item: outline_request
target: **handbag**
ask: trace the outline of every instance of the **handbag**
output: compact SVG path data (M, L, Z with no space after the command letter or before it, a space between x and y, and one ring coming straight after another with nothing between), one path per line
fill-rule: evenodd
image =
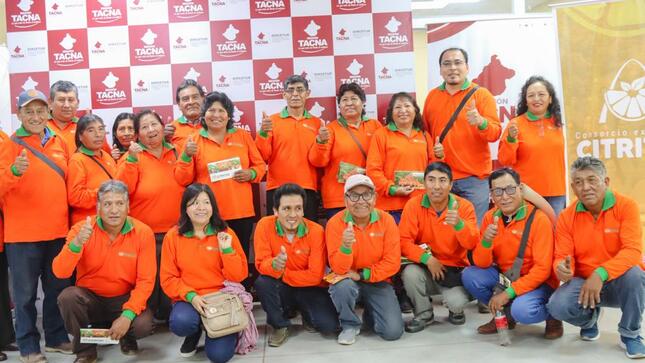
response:
M246 328L249 323L249 317L240 298L234 294L220 292L216 292L202 296L206 305L204 313L201 317L205 330L210 338L216 338L240 332Z

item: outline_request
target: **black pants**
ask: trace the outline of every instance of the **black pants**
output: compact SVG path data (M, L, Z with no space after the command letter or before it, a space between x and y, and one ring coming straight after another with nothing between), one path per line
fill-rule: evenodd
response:
M253 229L253 225L255 221L255 217L247 217L249 218L232 219L226 221L228 225L235 233L240 241L248 261L248 267L249 275L242 283L248 292L252 286L257 276L257 272L251 255L251 240Z
M156 250L157 270L154 288L152 293L148 300L148 307L152 312L155 318L159 320L167 321L169 317L171 308L171 304L170 300L160 287L160 278L159 274L160 270L161 254L163 240L165 236L165 233L155 233Z
M308 219L317 223L318 217L319 200L319 196L317 192L309 189L305 189L306 194L306 198L304 208L304 217ZM266 198L267 215L273 215L274 213L273 209L274 205L273 200L275 189L271 190L267 190Z
M15 342L15 334L12 320L11 309L11 302L9 294L8 267L6 256L4 252L0 252L0 350L9 344Z

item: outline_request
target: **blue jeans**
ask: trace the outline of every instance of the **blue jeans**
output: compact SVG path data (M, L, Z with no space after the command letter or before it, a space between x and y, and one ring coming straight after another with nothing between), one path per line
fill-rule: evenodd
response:
M201 332L201 317L190 303L179 301L172 308L169 319L169 329L176 335L183 337L194 335ZM205 342L205 351L208 358L211 362L222 363L229 361L233 357L237 343L238 337L238 333L232 334L217 338L211 338L206 335Z
M582 328L591 328L597 321L600 307L617 307L621 309L622 314L618 327L619 335L633 339L640 335L641 322L645 303L645 274L639 266L634 266L619 277L604 284L601 293L601 304L594 309L584 308L578 303L579 292L586 279L576 277L559 287L550 298L547 307L550 313L554 318Z
M559 216L560 212L565 208L566 202L566 196L562 195L563 196L554 196L544 197L545 199L551 206L554 209L556 217Z
M547 284L542 284L536 289L521 295L512 300L510 308L511 316L518 322L524 324L535 324L550 319L546 306L547 302L554 290ZM478 267L472 266L466 268L462 273L462 281L467 291L481 302L487 305L493 294L493 291L499 280L499 271L493 267L482 269Z
M21 355L26 355L40 352L40 334L36 326L37 312L35 303L37 295L38 279L40 278L44 294L43 307L43 318L42 322L45 335L45 345L53 348L69 341L57 303L57 299L60 292L71 284L69 279L59 279L54 276L52 270L52 261L58 254L64 244L64 238L49 241L35 242L7 243L5 247L8 262L12 275L12 283L14 298L16 318L15 323L16 339Z
M327 220L331 219L333 216L344 209L343 207L339 208L329 208L325 209L325 213Z
M402 214L402 210L392 210L387 212L393 217L396 224L399 225Z
M484 216L489 208L489 188L487 179L480 179L474 176L470 176L462 179L454 180L451 192L470 201L474 206L477 218L478 227L480 226Z
M318 287L293 287L284 283L282 281L266 275L259 275L254 284L263 309L267 314L267 322L275 329L287 327L291 325L289 320L285 315L292 309L297 309L302 313L302 318L312 325L315 329L322 333L334 333L338 331L339 324L337 314L328 292L327 289Z
M396 340L400 338L403 333L403 321L397 298L391 285L386 282L371 283L357 282L347 278L329 287L329 292L333 302L339 314L340 322L343 329L348 328L360 328L361 324L361 320L357 315L355 311L356 302L361 298L364 303L364 312L363 317L366 321L366 325L372 326L375 333L385 340Z

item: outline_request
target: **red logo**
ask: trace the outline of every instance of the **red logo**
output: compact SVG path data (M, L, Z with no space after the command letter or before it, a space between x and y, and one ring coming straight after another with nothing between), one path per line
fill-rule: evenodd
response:
M254 136L256 131L255 120L255 105L253 101L243 101L241 102L235 102L233 115L234 127L245 130L249 132Z
M412 36L412 21L410 12L403 12L401 13L395 13L373 14L374 24L374 33L375 49L376 53L391 52L413 51Z
M92 95L92 108L101 109L106 108L127 107L131 107L130 71L130 67L119 67L121 68L98 69L90 69L90 75Z
M17 113L17 99L19 94L23 91L31 89L36 89L42 91L45 95L49 94L49 72L31 72L29 73L22 73L10 74L9 78L10 82L11 107L12 113Z
M363 13L367 13L371 12L371 0L333 0L332 5L332 14L336 15L339 14Z
M491 58L490 63L483 68L482 71L473 81L478 84L486 88L491 92L493 96L497 96L503 93L506 89L506 81L512 78L516 74L515 70L504 67L496 55L492 55Z
M159 25L149 25L131 26L129 29L129 35L132 65L168 64L170 60L168 25L157 24Z
M210 62L205 63L174 64L171 65L172 81L172 89L176 90L180 83L187 79L192 79L194 80L203 87L205 93L212 89L212 66Z
M383 67L379 73L378 76L379 79L384 80L391 79L392 77L392 76L389 69L387 67Z
M250 20L236 20L234 21L215 21L211 22L212 56L214 60L232 60L251 59L251 41Z
M50 70L59 70L85 68L89 68L87 41L87 31L84 29L76 29L72 30L48 31L49 56Z
M290 17L290 0L250 0L251 6L251 17L254 18L279 17Z
M87 1L87 11L88 27L106 26L125 25L127 24L126 11L126 2L109 0L94 0L90 1Z
M179 22L202 21L209 21L208 10L208 0L172 0L168 2L169 10L169 14L170 22Z
M333 55L333 44L331 31L332 25L331 16L319 16L317 17L296 17L292 18L292 28L294 56L296 57L317 55L316 56Z
M339 56L335 57L335 64L336 84L337 88L342 84L354 82L361 86L366 93L371 94L375 94L374 71L374 60L373 55L350 55L348 56Z
M16 0L12 1L9 1L6 9L7 15L7 31L11 32L19 31L46 30L45 6L45 2L36 0Z
M253 66L254 70L255 96L256 99L278 99L282 97L283 89L283 79L293 74L293 66L292 59L270 59L268 60L255 60Z

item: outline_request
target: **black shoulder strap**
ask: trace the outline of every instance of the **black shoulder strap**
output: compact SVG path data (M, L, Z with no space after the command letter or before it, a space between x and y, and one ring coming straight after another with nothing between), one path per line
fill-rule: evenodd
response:
M65 180L65 172L61 168L45 155L25 142L14 134L11 136L11 140L27 149L57 173L61 176L64 182Z
M521 238L520 244L517 255L513 264L511 268L504 273L509 280L513 282L517 280L520 276L520 272L522 267L526 248L530 232L531 226L538 208L534 208L528 217Z
M114 179L114 178L109 172L95 157L85 154L84 155L86 156L96 163L107 175L109 178L110 179Z
M452 115L445 127L441 133L439 141L442 143L447 135L447 134L454 124L459 114L467 102L470 98L479 88L478 84L472 88L464 97Z
M354 134L349 127L350 126L343 125L343 127L349 134L357 146L364 157L366 160L367 158L367 154L360 142Z

